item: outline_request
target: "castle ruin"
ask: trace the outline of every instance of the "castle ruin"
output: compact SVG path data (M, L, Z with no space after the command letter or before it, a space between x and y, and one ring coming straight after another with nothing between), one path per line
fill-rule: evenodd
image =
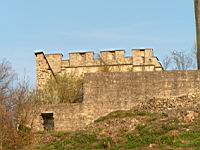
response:
M46 130L69 131L82 129L100 117L117 110L128 110L134 107L138 108L140 104L148 100L147 97L177 95L184 93L187 91L193 91L195 87L199 87L199 83L198 85L191 83L196 76L199 76L199 73L187 72L177 73L161 71L164 70L158 59L154 54L152 49L137 49L132 51L132 56L128 57L125 57L125 50L101 51L98 57L95 57L95 52L77 52L69 53L69 59L64 61L62 53L50 54L46 54L43 52L36 52L37 85L39 90L43 88L48 78L52 75L56 80L56 75L63 75L72 73L78 76L84 75L83 88L83 100L79 103L70 103L62 104L44 105L37 109L39 113L34 122L34 127L36 131ZM179 87L185 87L182 91ZM192 80L188 85L188 81Z
M132 72L139 71L159 71L163 70L162 66L156 56L154 56L153 49L147 48L149 49L132 49L132 56L128 57L125 57L125 50L113 50L101 51L97 58L95 58L95 54L93 51L87 52L77 52L69 53L69 60L63 60L63 56L61 53L49 54L45 54L41 51L35 53L36 57L37 80L37 85L40 89L45 83L47 79L51 76L67 74L73 73L79 76L85 74L85 73L104 72L105 68L111 72L129 72L134 71Z
M83 100L79 103L68 103L62 104L44 105L37 108L38 114L34 120L33 124L34 130L39 131L46 130L46 129L58 131L74 131L83 129L100 117L108 114L114 111L121 110L131 110L129 109L137 110L149 108L152 111L171 111L181 109L188 107L192 107L196 104L191 100L186 99L175 101L173 97L175 97L192 94L200 90L200 71L161 71L163 70L162 66L154 55L152 49L141 49L137 50L132 50L132 57L125 57L125 50L101 51L99 58L94 58L94 52L85 52L69 53L69 60L63 60L63 54L45 54L42 52L36 52L37 70L37 80L38 88L42 88L46 81L51 76L56 77L57 74L74 73L77 75L84 75L83 88ZM167 101L163 98L172 97L171 101ZM110 70L106 72L104 70L105 67Z

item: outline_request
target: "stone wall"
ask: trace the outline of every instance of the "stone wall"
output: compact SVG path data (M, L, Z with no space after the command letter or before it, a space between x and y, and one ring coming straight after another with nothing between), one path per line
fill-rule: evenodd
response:
M41 88L45 83L49 76L56 76L54 75L59 74L72 73L78 75L83 75L84 73L101 72L105 72L105 66L107 71L114 72L119 72L142 71L158 71L163 70L162 67L157 58L153 53L153 49L140 49L138 50L132 50L132 56L128 57L125 57L125 50L115 50L101 51L99 55L98 53L98 58L95 58L94 53L95 52L79 52L69 53L69 60L63 60L63 55L59 53L55 54L45 54L42 52L37 52L35 53L36 57L37 81L38 88Z
M52 106L43 106L35 122L35 130L43 130L43 122L42 118L40 114L46 112L50 112L54 113L55 130L64 130L69 131L82 129L83 128L98 118L104 116L113 111L119 110L140 109L145 108L143 107L148 106L150 110L156 111L158 110L181 109L187 107L193 107L199 103L192 100L188 100L187 97L183 99L170 99L173 97L179 97L193 93L196 93L200 88L200 71L163 71L159 72L144 72L122 73L91 73L85 75L84 84L84 99L82 103L78 104L69 104Z
M190 93L195 92L195 90L200 88L200 71L163 71L161 72L146 72L124 73L107 73L89 74L85 77L84 88L85 88L84 95L85 102L89 103L90 102L95 101L95 103L101 102L112 101L128 101L137 99L138 100L144 100L150 97L166 97L177 96Z

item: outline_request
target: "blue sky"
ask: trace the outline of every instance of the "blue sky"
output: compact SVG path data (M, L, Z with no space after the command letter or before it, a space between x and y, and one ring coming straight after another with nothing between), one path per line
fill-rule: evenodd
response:
M161 59L172 50L190 50L193 48L195 41L195 25L193 4L193 0L0 0L0 59L5 58L10 61L13 67L21 78L25 72L29 76L31 84L34 85L36 73L35 70L35 61L34 50L43 49L48 53L58 51L63 52L65 55L69 52L79 50L85 50L89 49L97 52L101 49L118 48L124 48L128 50L129 53L132 48L147 47L154 48L155 54Z

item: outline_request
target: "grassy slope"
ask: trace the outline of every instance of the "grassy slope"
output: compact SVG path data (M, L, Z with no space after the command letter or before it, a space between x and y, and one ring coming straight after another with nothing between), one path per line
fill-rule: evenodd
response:
M179 149L200 149L200 118L198 118L192 123L186 123L179 118L174 117L170 117L166 114L150 113L137 112L127 111L118 111L110 114L97 120L91 125L84 130L71 133L62 132L40 133L37 134L40 136L40 143L36 149L45 150L56 150L75 149L79 150L90 149Z

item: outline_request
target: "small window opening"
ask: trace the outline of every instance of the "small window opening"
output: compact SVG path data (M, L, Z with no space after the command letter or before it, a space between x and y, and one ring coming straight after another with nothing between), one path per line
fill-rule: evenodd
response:
M42 113L41 115L43 119L43 126L45 131L50 131L54 130L54 122L53 113Z
M80 53L80 57L81 56L83 61L87 60L86 59L86 57L85 53Z
M116 59L115 52L111 52L112 56L112 59L115 60Z

